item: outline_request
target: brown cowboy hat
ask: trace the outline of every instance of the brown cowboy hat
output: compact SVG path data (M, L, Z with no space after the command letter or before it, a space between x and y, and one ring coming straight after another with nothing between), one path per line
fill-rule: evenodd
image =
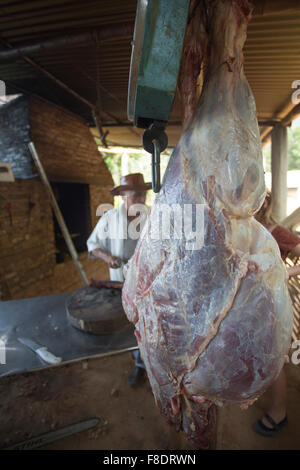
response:
M129 174L125 176L122 176L120 181L120 185L118 186L113 187L110 191L111 194L115 196L120 194L121 191L131 190L140 191L146 191L152 188L152 183L145 183L144 180L143 175L140 173L137 173L133 174Z

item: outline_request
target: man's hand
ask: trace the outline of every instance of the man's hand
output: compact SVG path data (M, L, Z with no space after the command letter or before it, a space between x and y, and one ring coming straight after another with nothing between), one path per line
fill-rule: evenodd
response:
M111 256L113 255L108 255L108 258L106 262L109 264L109 267L115 269L120 268L121 264L121 260L117 257Z
M93 249L92 253L94 256L100 259L108 264L110 268L116 269L121 267L122 263L120 259L117 257L113 256L110 254L105 252L99 248L94 250Z

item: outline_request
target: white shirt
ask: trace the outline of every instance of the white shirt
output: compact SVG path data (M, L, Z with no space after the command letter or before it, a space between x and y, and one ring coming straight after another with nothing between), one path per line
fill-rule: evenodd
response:
M119 208L110 210L101 217L87 241L89 257L95 258L91 252L98 248L120 259L121 261L121 267L116 269L109 268L110 276L111 280L124 282L123 268L133 254L140 234L147 218L147 214L143 212L131 222L128 220L125 206L123 203Z

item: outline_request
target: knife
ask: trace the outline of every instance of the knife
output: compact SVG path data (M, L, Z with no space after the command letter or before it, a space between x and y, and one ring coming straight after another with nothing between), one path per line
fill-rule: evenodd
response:
M46 362L50 364L57 364L61 363L62 359L61 357L57 357L49 351L48 351L47 347L42 346L32 340L25 338L18 338L18 341L33 351L42 359Z

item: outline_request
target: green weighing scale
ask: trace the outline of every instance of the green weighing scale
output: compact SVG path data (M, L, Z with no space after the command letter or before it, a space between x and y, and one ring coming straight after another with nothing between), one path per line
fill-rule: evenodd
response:
M127 111L129 120L133 121L134 126L146 129L143 136L143 146L146 151L152 154L152 187L155 193L160 191L160 153L167 147L168 139L164 130L168 121L175 95L183 44L189 9L189 0L138 0L131 59L129 82Z

